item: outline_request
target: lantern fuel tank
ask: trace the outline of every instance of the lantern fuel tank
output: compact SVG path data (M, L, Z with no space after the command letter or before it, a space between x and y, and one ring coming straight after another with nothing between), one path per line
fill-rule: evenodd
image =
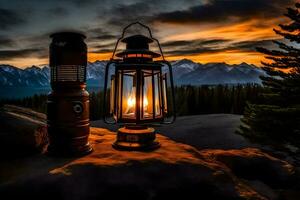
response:
M51 86L52 90L48 96L47 107L47 120L49 140L48 153L52 155L83 155L93 151L88 141L90 129L89 114L89 94L86 90L86 77L87 55L87 47L84 41L85 36L79 33L69 32L60 32L51 35L52 41L50 45L50 61Z

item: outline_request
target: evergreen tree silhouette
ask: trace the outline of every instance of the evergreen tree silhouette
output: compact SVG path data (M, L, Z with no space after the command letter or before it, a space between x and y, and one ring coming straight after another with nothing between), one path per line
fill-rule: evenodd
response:
M209 85L195 86L188 85L175 87L175 93L177 116L217 113L221 113L242 114L244 111L244 107L247 101L252 102L256 102L258 97L258 93L262 90L262 86L251 84L245 85L234 85L230 86L226 85L208 86ZM0 99L0 108L5 104L11 104L26 107L42 113L46 113L47 98L47 94L42 94L38 95L34 95L30 97L26 97L21 99ZM91 91L89 99L90 101L90 120L98 120L102 118L103 112L103 100L102 102L103 91L95 92ZM109 105L107 105L107 109L109 109Z
M263 68L266 72L268 76L261 77L263 85L267 88L267 92L262 93L260 102L255 104L248 104L245 109L244 117L242 119L242 124L237 132L245 136L254 141L272 145L279 148L287 150L296 149L294 148L288 148L292 146L300 148L300 49L298 48L300 43L300 11L299 13L300 4L296 3L294 8L288 8L286 16L291 20L288 24L280 24L278 29L274 29L275 33L283 37L283 40L274 42L279 49L271 50L264 48L257 48L258 51L266 55L267 62L262 62Z

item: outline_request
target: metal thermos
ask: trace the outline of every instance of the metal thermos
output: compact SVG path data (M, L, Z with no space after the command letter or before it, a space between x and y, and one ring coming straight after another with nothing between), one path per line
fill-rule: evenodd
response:
M50 45L50 53L51 85L52 91L48 94L47 109L47 119L49 140L48 153L51 155L64 156L83 155L93 151L88 141L90 129L89 112L89 94L86 90L86 77L87 55L87 47L84 41L85 36L79 33L69 32L60 32L51 35L52 41Z

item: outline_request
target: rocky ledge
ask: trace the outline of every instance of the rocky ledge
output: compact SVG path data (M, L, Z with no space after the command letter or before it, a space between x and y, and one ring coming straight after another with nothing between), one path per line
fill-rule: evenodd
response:
M0 169L0 189L1 199L15 199L19 198L38 199L111 199L147 199L151 200L162 199L250 199L299 199L299 173L297 169L287 162L274 157L255 148L236 149L232 150L210 149L199 150L189 145L180 143L158 134L157 138L161 144L161 148L151 152L139 152L117 151L111 145L115 139L115 133L106 129L92 127L90 141L94 150L91 154L80 158L61 158L49 157L41 153L14 158L1 160Z

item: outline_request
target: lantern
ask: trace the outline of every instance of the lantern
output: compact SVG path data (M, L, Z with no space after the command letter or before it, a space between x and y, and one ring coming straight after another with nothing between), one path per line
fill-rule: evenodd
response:
M105 113L104 120L107 123L117 123L123 125L117 132L117 140L113 145L116 149L133 150L149 150L158 148L160 146L159 142L155 140L155 130L149 126L154 123L162 123L164 124L173 123L175 119L175 113L174 92L172 70L170 63L165 61L158 40L152 37L151 30L146 26L138 22L126 26L123 31L122 37L117 41L113 55L111 59L107 64L105 72L104 95L104 109ZM142 35L134 35L124 38L125 33L128 28L136 24L140 25L149 31L150 37ZM156 41L160 50L160 54L154 52L149 50L149 44ZM120 41L126 44L126 49L116 54L117 47ZM111 71L112 65L116 69L111 73L110 78L108 76ZM162 57L162 61L155 61L153 60ZM108 80L110 81L110 87L108 91ZM106 103L109 97L109 107ZM162 70L167 66L168 70ZM120 59L114 59L115 56Z
M50 45L50 58L51 82L52 92L48 95L47 108L47 120L49 140L48 152L53 155L83 155L92 151L88 141L90 129L89 116L89 93L85 90L86 86L87 47L84 41L85 36L79 33L67 32L59 32L51 35L52 41Z

